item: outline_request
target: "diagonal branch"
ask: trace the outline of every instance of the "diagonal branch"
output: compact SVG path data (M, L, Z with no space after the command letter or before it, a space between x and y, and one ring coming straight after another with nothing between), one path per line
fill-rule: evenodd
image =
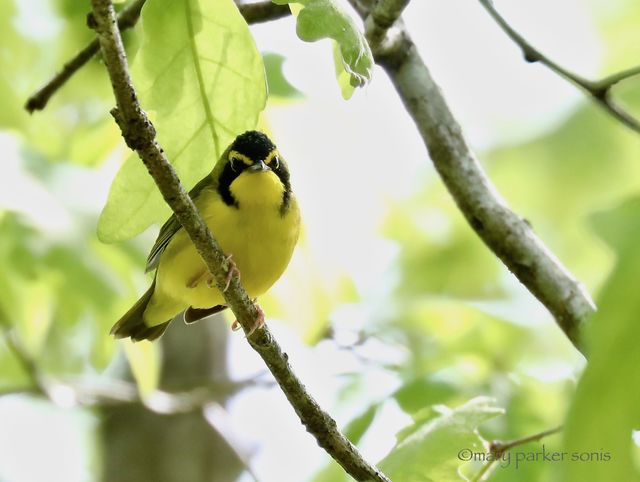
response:
M522 51L525 59L529 62L538 62L587 93L601 108L624 125L640 134L640 121L612 99L611 92L613 86L622 81L640 74L640 65L611 75L596 81L586 79L568 70L552 60L534 47L506 21L494 7L492 0L479 0L480 3L505 33Z
M247 334L258 316L257 308L248 297L237 276L232 276L228 289L224 289L231 269L225 261L225 256L181 184L175 172L155 138L155 129L140 106L129 74L127 61L111 0L92 0L93 15L92 22L98 35L104 60L110 77L117 105L114 114L128 146L136 151L152 176L164 198L191 239L224 296L226 302ZM322 447L356 480L389 481L375 466L366 462L358 451L338 429L336 423L329 414L323 411L291 369L286 355L268 330L264 327L247 336L253 349L260 355L280 386L304 425Z
M582 349L579 337L581 327L588 316L594 312L595 306L588 293L535 234L528 222L512 211L498 193L468 145L458 124L402 22L398 20L389 28L379 24L377 28L386 28L387 34L383 40L371 45L376 62L385 69L413 120L429 152L430 157L447 188L472 228L528 290L551 312L560 328L578 349ZM387 0L380 0L373 10L371 0L349 0L369 26L368 34L377 17L369 12L379 10Z
M97 37L71 59L65 63L61 70L42 87L30 96L25 105L25 109L30 113L44 109L52 96L81 68L99 52L100 46ZM255 3L238 3L239 10L249 24L259 23L274 20L290 15L290 11L287 5L277 5L268 0ZM118 25L120 32L129 29L136 25L142 8L146 0L134 0L121 11L118 16Z
M100 48L99 42L97 37L85 47L74 57L64 64L63 68L39 90L30 96L25 105L25 108L30 114L37 110L43 110L52 96L82 67L99 52ZM135 0L122 10L118 16L118 25L120 30L125 30L133 27L137 23L142 8L146 0Z

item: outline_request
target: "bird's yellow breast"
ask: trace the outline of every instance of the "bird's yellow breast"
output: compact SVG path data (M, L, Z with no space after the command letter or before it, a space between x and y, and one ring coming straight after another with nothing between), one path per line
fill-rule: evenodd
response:
M279 178L270 171L240 175L231 185L231 191L237 201L237 205L227 205L214 189L204 189L196 200L196 204L209 228L225 253L232 256L240 272L242 283L250 297L254 298L266 292L283 273L290 259L299 234L300 218L297 204L292 195L286 209L282 209L283 189ZM146 324L151 325L163 322L189 306L197 308L206 308L224 303L223 296L216 287L209 287L206 282L208 271L184 230L180 229L174 236L161 256L156 279L156 291L144 315Z

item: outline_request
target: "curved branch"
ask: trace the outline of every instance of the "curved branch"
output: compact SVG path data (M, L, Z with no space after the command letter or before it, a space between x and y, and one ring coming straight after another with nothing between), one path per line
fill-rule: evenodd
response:
M98 35L104 60L110 77L117 103L117 108L114 113L128 146L136 151L152 176L164 198L191 239L224 296L226 302L247 334L251 332L258 315L257 308L248 297L237 276L232 276L228 289L224 289L231 271L223 252L197 211L192 201L182 186L175 172L155 138L155 129L140 106L129 75L127 61L111 0L92 0L94 26ZM303 423L321 446L356 480L389 481L375 466L365 461L357 449L338 429L335 421L318 404L310 395L290 367L287 356L268 330L264 327L247 336L249 343L262 358Z
M433 79L404 25L399 19L388 31L384 40L371 45L376 62L385 69L413 120L428 150L430 157L447 188L472 228L528 290L550 311L565 334L578 349L583 350L579 338L581 325L595 309L595 305L586 291L534 233L529 223L511 210L500 196L467 144L460 127L450 111L439 88ZM366 20L369 32L376 19L374 13L386 0L380 0L374 9L358 0L350 0L356 9ZM385 29L384 24L376 27Z
M504 19L495 8L491 0L479 0L480 3L505 33L522 51L525 58L528 62L538 62L587 93L599 106L624 125L634 131L640 134L640 121L618 104L611 97L611 90L613 86L622 81L640 74L640 65L611 75L596 81L586 79L568 70L555 62L535 48Z
M62 69L41 88L30 96L25 105L25 109L30 113L44 109L52 96L82 67L100 51L100 44L96 38L65 64ZM250 24L273 21L291 14L287 5L276 5L268 0L249 4L239 3L238 7L245 20ZM139 18L141 10L146 0L134 0L121 11L118 16L118 25L120 32L135 26Z

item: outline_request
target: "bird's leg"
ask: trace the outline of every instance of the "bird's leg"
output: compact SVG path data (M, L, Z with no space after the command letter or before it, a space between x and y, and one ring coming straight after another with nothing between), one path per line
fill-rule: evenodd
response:
M223 293L227 291L233 278L234 274L240 279L240 272L236 265L232 259L233 255L231 254L226 256L222 265L225 270L227 270L226 284L223 290Z
M259 305L255 305L257 313L257 316L252 327L246 335L248 337L252 335L256 330L262 328L265 324L265 316L264 312ZM241 329L240 323L236 319L231 326L232 330L237 331Z
M206 279L208 285L208 281L210 277L210 273L206 268L205 270L189 279L186 285L188 289L193 289L204 280Z
M205 271L189 280L187 284L187 288L194 288L203 281L205 282L208 288L212 289L217 287L215 278L206 268ZM234 274L240 279L240 272L232 259L232 255L228 255L223 262L223 268L228 271L226 278L226 283L223 292L227 292Z

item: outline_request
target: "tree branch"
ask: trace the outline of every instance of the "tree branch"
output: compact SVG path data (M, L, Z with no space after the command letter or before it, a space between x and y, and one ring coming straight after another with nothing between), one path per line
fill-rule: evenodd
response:
M99 385L80 383L68 383L49 379L46 385L39 384L32 387L1 390L0 397L10 395L28 395L45 398L55 404L60 402L62 398L59 394L64 394L64 403L93 408L101 408L124 405L139 405L148 411L162 415L177 415L193 413L200 413L212 430L216 432L238 459L246 471L256 481L258 480L251 465L250 458L232 436L228 432L228 415L224 407L215 401L214 394L220 387L202 387L182 392L168 392L157 389L142 398L135 384L119 380L101 381ZM251 380L234 384L234 388L240 389L251 384ZM32 363L34 370L38 371L36 365ZM216 417L211 417L211 412L215 413Z
M611 98L611 90L614 85L626 79L640 74L640 65L611 75L596 81L586 79L568 70L555 62L535 48L504 19L495 8L491 0L479 0L480 3L511 40L522 50L525 60L529 62L538 62L587 93L597 104L614 118L635 132L640 133L640 121L633 116Z
M114 114L128 146L136 151L152 176L164 198L189 236L213 276L228 305L245 331L249 333L258 315L256 307L248 297L237 276L233 276L228 289L224 290L230 267L225 262L225 256L181 184L175 172L155 138L155 129L140 106L129 75L127 62L111 0L92 0L93 21L100 43L103 56L112 84L117 104ZM338 429L336 423L328 413L324 412L306 390L302 383L293 372L284 353L267 328L262 328L248 336L249 343L262 358L303 423L321 446L356 480L389 481L378 469L364 460L359 452Z
M268 0L252 3L245 3L235 0L240 11L248 24L262 23L277 20L291 15L291 11L288 5L277 5Z
M52 96L82 67L99 52L100 46L97 37L65 64L61 70L41 88L30 96L25 105L25 109L30 113L44 109ZM275 5L269 0L256 3L238 3L239 10L249 24L271 21L290 15L290 11L287 5ZM146 0L134 0L121 11L118 16L118 25L120 32L129 29L136 25L142 8Z
M74 57L64 64L63 68L39 90L30 96L25 105L25 108L30 114L37 110L43 110L52 96L60 88L82 67L99 52L100 48L98 39L96 38L84 48ZM135 0L123 9L118 16L118 25L120 30L125 30L133 27L137 23L142 8L146 0Z
M477 482L481 481L491 468L505 453L518 446L526 444L531 442L538 441L546 437L560 432L564 428L561 426L555 428L517 439L505 442L501 441L492 441L489 446L489 451L492 457L471 480L473 482Z
M579 338L581 325L595 309L595 305L586 291L534 233L528 222L513 212L502 199L470 149L458 124L402 22L398 20L388 31L384 41L372 44L375 61L385 69L413 120L429 152L430 157L447 188L472 228L528 290L550 311L565 334L578 349L583 350ZM371 1L349 0L370 26L377 18L371 12ZM380 0L373 11L379 9L386 0Z

